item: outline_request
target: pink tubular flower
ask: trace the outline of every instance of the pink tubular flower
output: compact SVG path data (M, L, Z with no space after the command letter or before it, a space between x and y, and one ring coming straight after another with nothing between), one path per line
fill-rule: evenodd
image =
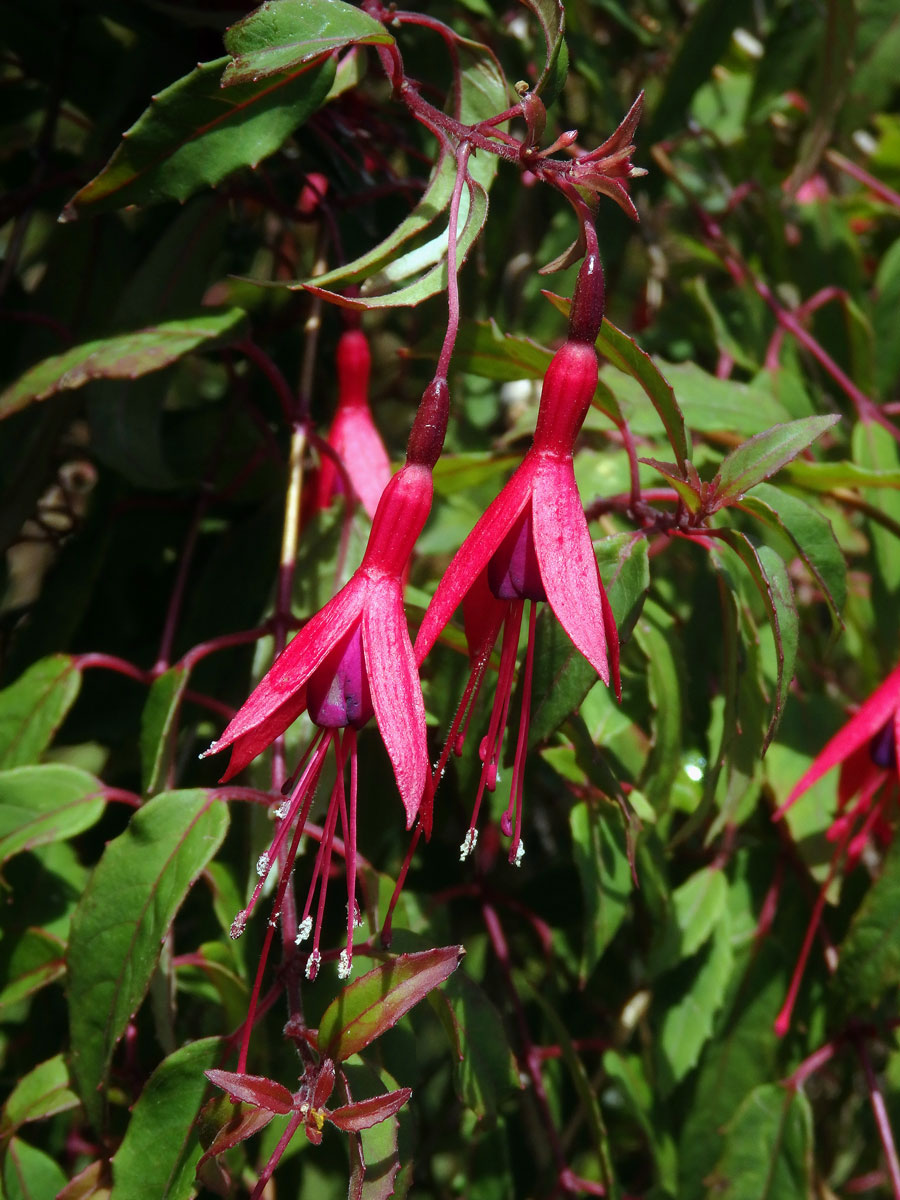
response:
M843 858L848 869L855 865L873 835L885 844L890 839L892 830L886 815L887 806L898 796L900 749L900 669L899 665L822 750L774 815L777 820L811 787L839 763L841 768L838 784L838 815L825 834L836 846L827 877L818 896L784 1005L776 1021L776 1030L780 1035L786 1032L812 944L824 907L827 890Z
M326 440L343 464L353 488L370 518L374 519L380 497L391 476L390 461L382 439L374 423L368 399L368 385L371 361L368 340L361 330L352 329L344 332L339 340L336 355L338 382L338 397L337 408ZM341 491L341 478L333 460L324 456L319 468L316 502L319 508L327 508L335 495Z
M463 604L472 673L435 778L439 777L451 748L458 752L495 641L503 628L498 684L488 732L480 747L483 769L469 830L460 850L467 857L477 841L476 821L484 789L494 790L507 720L519 637L525 600L531 600L528 646L523 679L523 711L517 744L510 806L501 823L504 834L512 837L509 862L520 863L524 850L521 835L523 777L534 648L535 602L546 600L573 643L608 685L611 672L618 693L618 640L614 619L601 580L573 470L574 444L596 388L598 367L594 348L590 341L569 339L555 355L546 372L533 444L516 472L476 524L451 563L429 605L415 643L416 658L421 663L458 606ZM428 789L421 817L427 835L430 831L432 797Z
M389 483L378 506L363 561L348 584L305 625L285 649L207 754L231 748L231 759L222 781L230 779L272 743L305 710L319 729L291 780L284 787L286 799L278 810L279 824L269 851L262 855L257 868L261 879L247 907L236 919L231 934L238 937L271 869L285 847L290 829L295 830L281 870L284 882L289 875L329 745L334 745L338 769L307 899L300 922L299 942L313 931L312 903L317 881L320 889L313 944L307 963L307 976L314 978L320 962L319 941L333 843L340 817L346 851L348 894L348 934L338 973L349 975L356 913L356 732L374 715L391 760L410 828L416 816L429 771L423 699L403 607L402 582L412 549L430 511L433 487L430 467L408 463ZM350 762L350 794L345 794L344 767Z

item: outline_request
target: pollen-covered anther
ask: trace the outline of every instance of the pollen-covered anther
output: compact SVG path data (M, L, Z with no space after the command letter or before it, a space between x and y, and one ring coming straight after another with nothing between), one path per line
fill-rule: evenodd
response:
M353 912L352 925L353 929L362 927L363 922L360 908L358 902L354 900L353 903ZM346 906L348 921L350 917L350 906L349 902Z
M338 966L338 979L343 980L348 979L351 973L352 965L352 960L346 948L341 951Z
M243 933L246 927L247 915L245 911L241 911L235 917L230 928L230 936L233 940L237 940Z
M478 830L474 828L470 828L467 832L460 846L460 852L459 861L464 862L475 849L478 841Z
M310 954L307 961L305 971L306 978L310 981L314 981L317 976L321 962L321 954L318 949L314 949Z
M281 803L276 809L274 814L275 818L280 820L285 818L290 808L290 803L286 800Z
M270 866L270 858L268 852L263 852L259 857L257 861L256 868L257 875L262 878L268 873Z
M513 863L517 868L521 866L525 852L524 841L520 838L517 844L515 851Z
M299 946L303 942L308 939L312 931L313 922L311 917L308 916L300 922L295 939L295 944Z

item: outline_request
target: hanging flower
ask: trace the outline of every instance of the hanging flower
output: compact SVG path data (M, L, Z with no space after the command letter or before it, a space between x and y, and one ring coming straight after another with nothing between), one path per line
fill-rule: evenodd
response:
M259 882L247 907L236 919L231 934L239 936L273 866L284 850L290 829L295 831L281 868L284 881L289 875L329 746L335 749L337 771L307 899L300 921L298 942L315 931L306 974L315 978L321 958L319 944L333 844L340 820L347 864L348 912L347 945L341 956L340 975L346 977L350 970L353 931L359 913L355 895L357 774L356 767L356 733L374 715L393 766L409 828L416 817L428 774L424 705L403 606L402 583L412 549L430 511L433 487L430 467L409 463L389 481L378 507L363 561L348 584L298 632L206 755L232 749L223 782L233 777L267 747L305 710L319 730L285 790L286 800L278 809L279 825L271 846L258 862ZM350 786L345 792L344 771L349 762ZM314 916L312 909L317 884L320 899Z
M608 685L611 673L618 692L618 640L614 620L602 583L575 478L572 460L574 445L596 387L598 368L592 341L569 338L553 358L546 372L533 443L519 468L476 524L448 568L426 612L415 643L416 658L422 662L457 607L462 603L473 670L435 778L439 777L451 748L458 752L492 649L503 628L498 683L487 735L481 743L482 772L469 830L460 849L465 858L477 842L476 822L483 793L495 787L509 708L519 636L526 601L530 601L528 646L524 668L522 714L517 745L510 805L500 824L506 836L511 836L510 862L520 864L524 850L521 833L523 776L533 663L536 604L546 600L573 643ZM430 831L432 795L428 789L421 817L427 835Z
M326 441L345 468L351 484L369 517L373 519L382 493L391 475L390 461L382 439L374 422L368 399L368 386L371 362L368 340L360 329L351 329L344 332L338 342L336 357L338 384L337 408ZM336 494L342 490L341 476L333 460L324 454L319 467L316 497L317 508L327 508Z
M885 845L892 837L892 826L886 810L900 795L900 669L899 665L822 750L795 786L774 817L778 820L811 787L837 765L841 767L838 783L838 814L826 832L826 837L836 845L828 873L817 898L784 1005L774 1026L779 1035L786 1033L815 934L819 926L828 889L842 861L848 870L854 866L873 837Z

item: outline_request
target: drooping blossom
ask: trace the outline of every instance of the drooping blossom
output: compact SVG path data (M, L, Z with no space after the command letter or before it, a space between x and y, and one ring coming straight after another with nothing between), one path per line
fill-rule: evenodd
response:
M858 862L866 846L873 838L885 844L891 839L892 827L886 809L900 797L900 669L899 665L826 745L794 787L775 815L778 820L811 786L840 764L838 784L838 814L826 832L826 838L836 844L829 871L818 896L785 1003L776 1021L776 1031L782 1035L788 1030L792 1010L823 909L828 888L842 861L849 870Z
M236 918L231 934L239 936L271 870L294 830L282 869L283 881L288 878L328 750L333 745L338 768L307 898L300 920L298 942L315 931L306 969L308 977L315 978L321 959L319 944L333 844L340 820L347 864L348 916L347 943L338 969L341 977L349 976L354 926L357 920L356 881L357 732L374 715L392 763L409 828L416 816L429 771L423 700L403 606L403 581L412 549L430 511L433 488L430 466L409 462L390 481L380 500L362 563L346 586L298 632L207 754L232 750L223 782L231 778L271 744L304 711L319 728L292 778L285 784L285 800L278 810L279 824L270 847L257 863L260 879L248 905ZM312 910L317 884L320 898L314 915ZM344 772L349 763L349 789L345 789Z
M533 663L536 603L546 601L572 641L607 685L611 676L618 692L618 637L612 613L604 590L573 470L574 445L597 385L598 365L593 343L602 316L602 274L590 284L601 296L586 317L586 303L574 303L569 340L556 352L545 374L534 440L521 465L473 528L449 566L428 607L415 643L416 660L422 662L456 609L462 604L473 669L434 779L439 778L451 750L459 753L493 647L502 630L499 675L488 731L479 748L483 766L469 829L461 846L461 857L467 857L477 842L477 818L484 791L495 789L509 711L517 650L526 601L530 601L528 642L523 675L522 708L509 806L501 821L502 832L511 838L509 861L518 865L523 858L522 801ZM423 801L421 820L426 837L431 831L433 787Z
M368 340L360 329L348 329L340 337L336 353L338 388L337 407L326 440L344 467L351 484L369 517L373 519L382 493L391 475L390 461L382 439L375 424L369 404L368 392L371 358ZM334 461L324 454L319 467L316 495L317 508L325 509L342 489L342 479Z

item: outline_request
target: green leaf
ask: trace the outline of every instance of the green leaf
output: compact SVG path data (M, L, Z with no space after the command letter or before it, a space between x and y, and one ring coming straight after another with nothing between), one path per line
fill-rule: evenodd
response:
M553 353L527 337L502 332L493 317L486 321L462 320L454 351L454 363L459 370L497 381L515 381L523 379L542 379L551 360ZM423 357L433 358L440 345L440 339L429 338L420 348Z
M663 810L668 807L672 786L681 768L680 759L684 702L682 685L685 673L673 639L673 620L658 604L648 601L635 628L635 638L647 660L647 679L650 700L654 710L653 739L651 751L643 770L641 787L654 809Z
M722 1200L796 1200L811 1195L813 1127L812 1109L804 1094L775 1084L765 1084L754 1089L746 1098L727 1127L723 1154L714 1172L711 1191Z
M840 625L842 612L847 596L847 566L829 520L820 511L794 495L766 483L758 484L752 496L745 497L741 505L765 524L778 529L787 535L806 565L821 587L836 626Z
M657 989L653 1002L660 1008L657 1054L660 1088L665 1096L696 1066L703 1046L711 1036L715 1017L724 1000L732 969L731 925L727 910L723 910L707 948L697 958L690 960L672 974L668 985Z
M393 44L394 39L380 22L354 6L341 0L269 0L227 30L224 39L226 48L233 59L222 76L222 87L258 81L289 70L334 50L355 44Z
M562 90L565 83L568 67L568 53L564 39L565 25L565 9L563 0L522 0L526 7L530 9L540 22L546 45L546 61L539 79L533 90L540 96L545 106L551 105Z
M569 816L574 861L581 886L584 913L583 926L583 943L579 973L582 985L588 980L628 913L632 895L633 885L624 834L611 806L580 802L572 808Z
M74 661L69 655L54 655L34 663L20 678L0 692L0 766L4 769L36 763L53 738L77 696L80 688L81 674L74 666Z
M900 840L894 839L883 862L880 875L867 892L851 923L839 950L839 963L833 986L840 999L842 1011L848 1014L860 1014L873 1007L900 982Z
M672 905L667 924L659 929L650 953L649 968L652 974L659 974L674 967L682 960L696 954L714 933L727 903L728 887L724 874L720 869L709 867L700 870L691 876L672 893Z
M528 746L533 747L548 739L571 713L577 709L598 678L593 668L574 647L552 612L547 609L539 615L532 692L533 697ZM639 615L649 587L648 542L641 536L624 533L605 538L596 546L599 568L622 641L627 639Z
M98 1092L105 1079L114 1047L147 991L166 934L191 885L220 846L228 825L227 807L200 789L160 794L136 812L125 832L108 844L73 917L68 959L72 1065L89 1118L99 1127L105 1105Z
M372 1041L394 1025L411 1008L448 977L458 966L465 952L462 946L451 946L416 953L400 955L382 964L345 987L324 1013L319 1027L318 1046L321 1054L340 1062L368 1046Z
M45 1200L56 1195L67 1183L66 1177L59 1165L44 1152L17 1138L13 1138L7 1150L3 1163L4 1200Z
M23 851L40 845L67 839L91 827L102 815L106 804L101 784L95 777L78 768L59 764L24 766L0 773L0 864Z
M461 1060L453 1065L457 1092L464 1104L480 1118L486 1118L492 1122L496 1119L498 1106L511 1092L521 1087L518 1069L499 1014L481 987L463 971L449 978L441 993L452 1014L455 1036Z
M896 336L896 315L900 308L900 238L898 238L881 258L875 280L875 290L876 296L873 317L874 334L877 351L875 370L879 394L888 399L893 393L900 375L900 340Z
M37 1065L26 1075L18 1081L4 1104L2 1118L0 1122L0 1139L5 1139L25 1123L43 1119L79 1106L79 1099L69 1087L69 1074L65 1059L60 1054Z
M799 638L799 621L793 597L793 590L785 563L775 551L764 545L755 549L746 536L737 531L722 529L717 531L717 538L726 542L742 561L764 601L775 644L777 664L777 685L772 718L762 748L768 745L778 725L792 680Z
M63 391L78 388L95 379L134 379L167 366L196 350L208 350L239 339L245 331L246 316L243 310L233 308L189 319L172 321L82 344L36 364L0 395L0 420L34 402L44 400Z
M858 421L853 430L852 437L853 458L864 468L894 474L900 467L900 448L890 432L872 421ZM880 577L885 591L892 594L900 590L900 556L897 552L897 537L876 521L869 519L867 524ZM889 491L885 493L863 493L865 498L887 516L900 524L900 494Z
M195 1194L194 1175L202 1150L194 1126L208 1086L203 1072L221 1060L222 1040L211 1037L187 1044L167 1057L151 1075L133 1109L125 1135L112 1161L113 1185L110 1200L128 1200L141 1194L162 1200L186 1200Z
M840 418L837 414L804 418L782 425L778 425L754 437L736 449L723 460L718 472L717 501L727 503L740 498L746 492L779 470L804 450L827 430L835 425Z
M803 460L791 463L788 468L788 477L792 483L814 491L829 491L835 488L859 488L863 487L900 489L900 469L881 469L865 467L849 461L829 462L811 462Z
M649 355L639 347L635 341L604 318L596 344L597 349L614 367L635 379L641 386L650 400L663 424L679 465L683 470L691 452L689 437L685 427L684 418L671 386Z
M75 194L64 209L63 220L72 220L84 214L98 214L133 204L146 206L170 200L183 202L202 188L215 186L240 167L253 167L280 148L286 138L319 108L333 83L335 64L329 59L316 69L312 63L260 82L221 89L220 78L229 61L227 56L197 66L192 72L162 90L134 124L101 172Z
M39 928L27 928L18 940L12 952L5 976L5 984L0 993L0 1016L5 1017L22 1002L41 989L65 975L65 942L54 934Z
M151 795L159 789L163 782L174 752L174 738L177 731L176 721L182 699L188 680L188 673L184 668L175 666L155 679L149 691L141 719L140 747L142 770L142 785L145 794Z

